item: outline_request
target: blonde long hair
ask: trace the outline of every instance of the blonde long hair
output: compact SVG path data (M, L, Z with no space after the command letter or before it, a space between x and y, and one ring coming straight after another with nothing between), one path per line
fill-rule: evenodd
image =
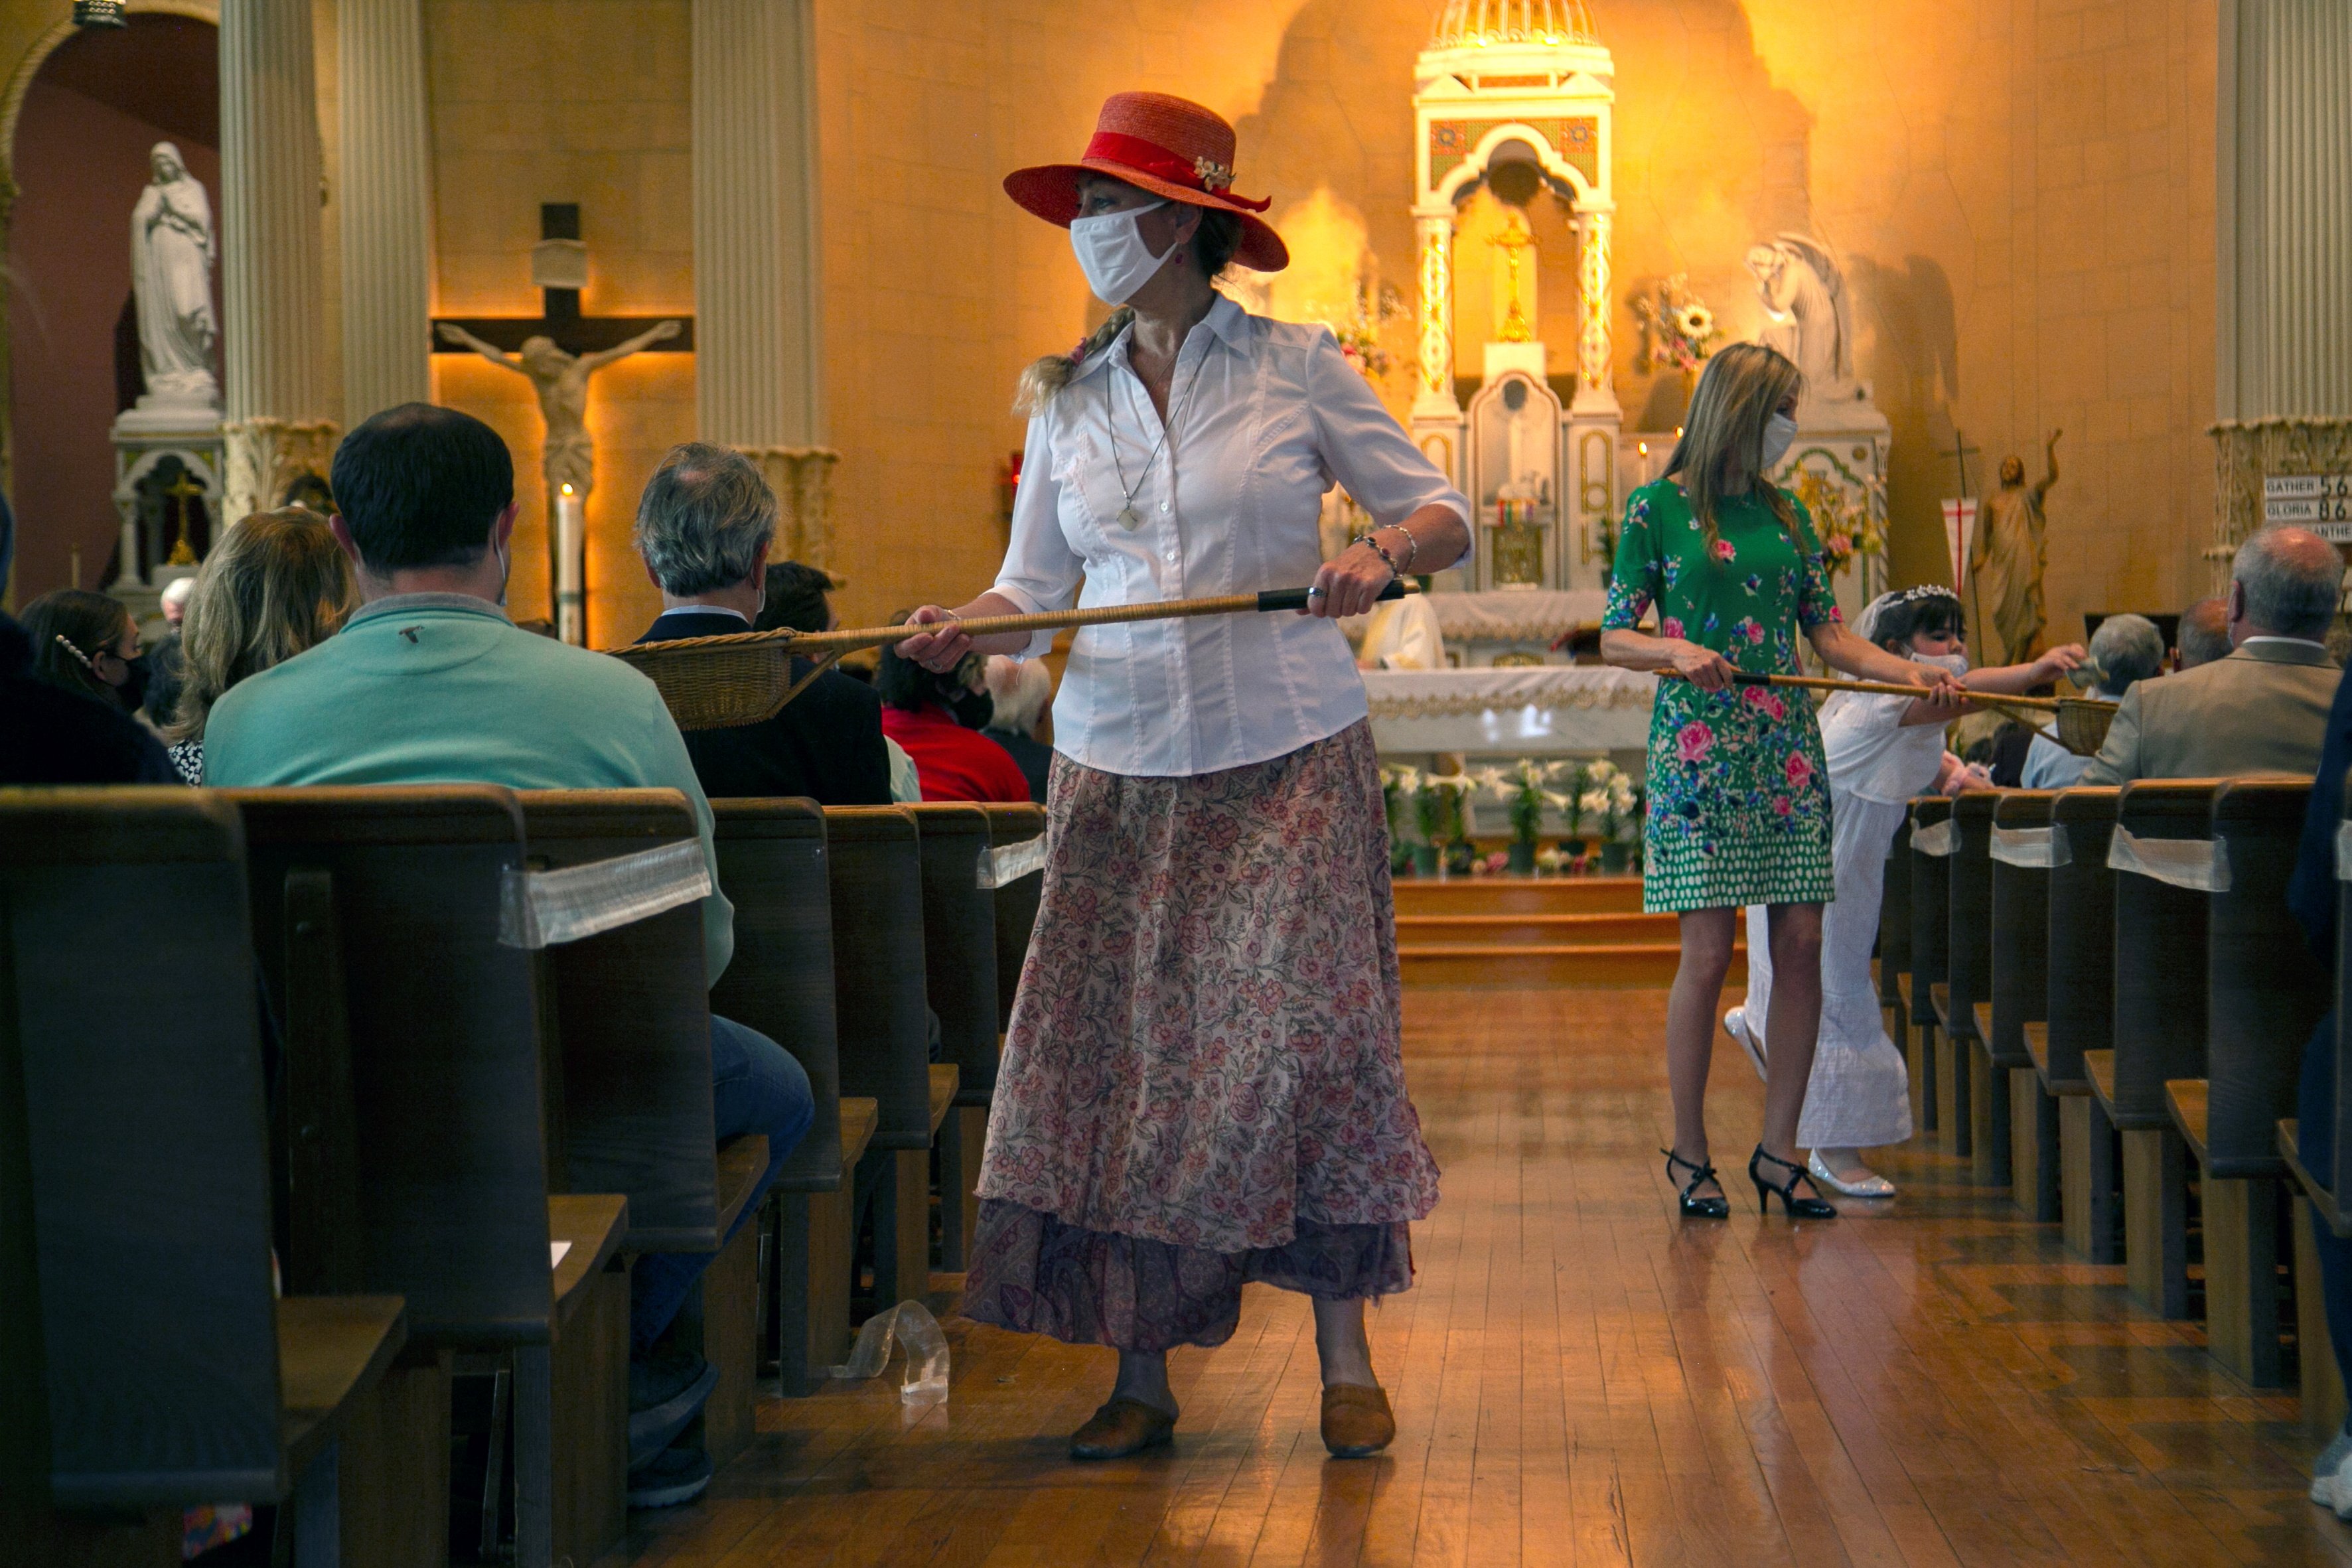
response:
M1761 452L1766 425L1782 402L1801 393L1803 375L1789 358L1764 345L1737 342L1709 358L1692 399L1683 432L1665 469L1666 476L1682 476L1682 488L1705 537L1710 562L1720 536L1716 507L1723 499L1758 495L1793 540L1799 538L1793 502L1761 474Z
M177 715L166 734L174 741L202 737L211 707L230 687L320 643L338 630L352 606L353 589L349 565L323 517L302 507L251 514L223 535L198 572L184 620L183 648L185 674Z

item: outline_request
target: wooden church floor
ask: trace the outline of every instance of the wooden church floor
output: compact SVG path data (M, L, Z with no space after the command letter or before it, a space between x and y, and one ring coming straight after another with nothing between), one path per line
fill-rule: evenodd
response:
M1967 1185L1964 1167L1914 1146L1881 1162L1905 1190L1892 1205L1795 1230L1737 1189L1729 1224L1677 1226L1654 1150L1667 1120L1660 1048L1664 991L1408 992L1407 1061L1413 1093L1444 1175L1444 1201L1414 1235L1418 1284L1371 1315L1374 1359L1397 1404L1399 1440L1374 1461L1332 1462L1319 1445L1312 1322L1304 1298L1251 1286L1238 1334L1216 1352L1179 1351L1171 1364L1183 1415L1174 1449L1130 1462L1076 1467L1063 1445L1108 1391L1110 1356L952 1320L954 1276L935 1278L954 1356L950 1403L905 1422L891 1366L880 1381L761 1406L761 1437L692 1508L637 1516L622 1561L643 1564L1502 1564L2352 1563L2352 1532L2303 1497L2315 1450L2292 1396L2250 1393L2205 1357L2198 1326L2159 1322L2127 1302L2121 1269L2070 1261L2056 1235ZM1720 1163L1742 1166L1758 1122L1759 1086L1737 1051L1717 1052L1714 1134Z

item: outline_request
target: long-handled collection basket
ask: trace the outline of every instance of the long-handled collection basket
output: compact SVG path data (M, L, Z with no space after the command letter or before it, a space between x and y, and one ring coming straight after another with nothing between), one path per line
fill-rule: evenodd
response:
M692 638L638 644L609 651L652 678L681 730L736 727L770 718L847 652L900 643L920 629L901 625L809 633L785 631ZM965 619L962 631L973 636L1210 615L1299 611L1307 607L1308 589L1296 589L1034 614ZM1381 600L1401 599L1419 590L1405 580L1389 585ZM793 660L814 660L814 666L794 680Z

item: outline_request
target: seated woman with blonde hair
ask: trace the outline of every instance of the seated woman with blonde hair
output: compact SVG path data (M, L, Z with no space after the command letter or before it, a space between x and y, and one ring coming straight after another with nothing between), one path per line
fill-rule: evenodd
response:
M225 533L196 576L183 623L184 681L176 719L166 731L173 763L187 784L203 783L203 731L214 704L236 683L291 658L336 633L352 606L353 586L347 559L332 537L326 518L307 508L296 507L250 515Z

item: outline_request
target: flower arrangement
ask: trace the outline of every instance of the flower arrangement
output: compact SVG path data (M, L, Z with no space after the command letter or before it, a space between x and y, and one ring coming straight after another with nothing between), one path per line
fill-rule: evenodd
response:
M1349 319L1329 324L1345 357L1362 373L1376 383L1385 380L1394 361L1381 342L1381 333L1386 324L1407 311L1402 293L1393 284L1382 283L1375 287L1369 277L1359 284Z
M1845 492L1820 472L1801 467L1790 476L1790 486L1811 515L1823 547L1825 566L1832 577L1852 568L1857 557L1883 555L1885 549L1882 482L1874 476L1867 494L1858 505Z
M1580 826L1604 844L1628 842L1636 832L1638 796L1631 778L1613 763L1602 758L1590 765L1584 771L1582 789L1577 800Z
M1689 373L1709 356L1710 346L1723 332L1710 308L1687 287L1687 275L1679 273L1659 281L1648 294L1636 294L1631 306L1643 326L1643 342L1637 355L1637 368L1644 372L1672 370Z

